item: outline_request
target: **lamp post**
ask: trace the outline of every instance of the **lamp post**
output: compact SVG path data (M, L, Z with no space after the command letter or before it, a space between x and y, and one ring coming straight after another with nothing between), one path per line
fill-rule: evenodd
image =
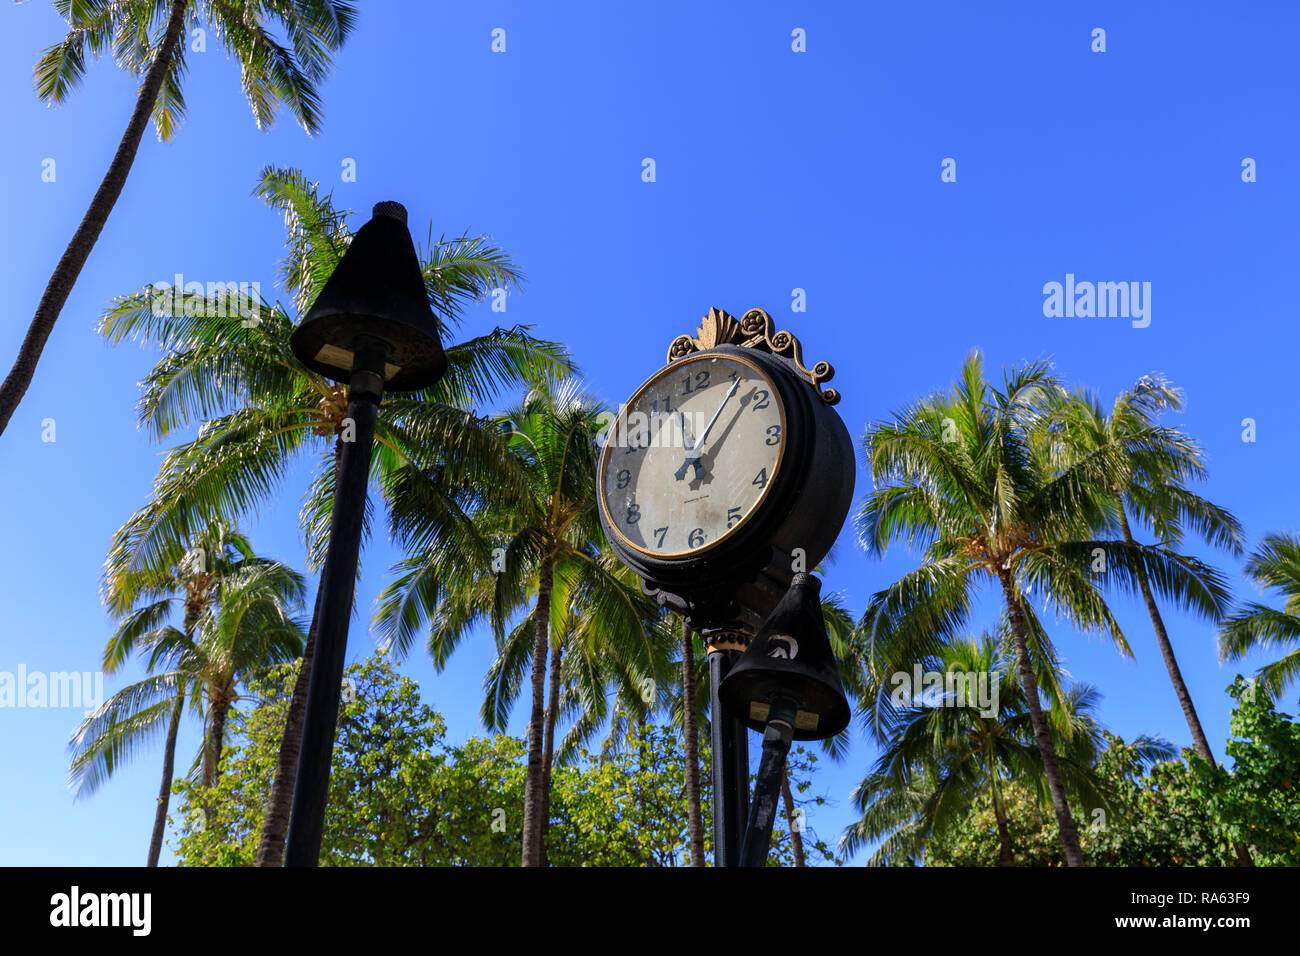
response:
M790 586L746 650L721 683L718 693L724 708L738 720L763 734L762 754L739 861L740 866L765 866L788 752L792 740L818 740L835 736L847 726L852 716L837 671L835 658L826 632L820 602L820 580L805 571L794 574Z
M315 654L309 685L285 857L285 866L314 866L318 862L356 574L375 425L383 392L427 389L441 378L447 367L403 206L392 201L376 204L370 221L360 228L311 309L291 337L291 348L303 364L327 378L349 385L347 415L354 427L352 438L342 443L328 549L323 570Z
M719 691L721 684L740 657L748 639L739 629L724 629L701 633L706 645L710 679L710 713L713 803L714 861L716 867L730 867L739 865L749 802L748 728L726 711L720 702Z

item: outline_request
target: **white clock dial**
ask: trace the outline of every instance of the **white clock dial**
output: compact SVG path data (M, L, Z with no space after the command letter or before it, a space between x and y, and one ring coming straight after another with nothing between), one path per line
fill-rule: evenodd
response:
M625 543L644 553L664 557L705 551L739 529L756 511L776 477L786 444L786 415L778 393L768 375L756 365L734 356L706 354L675 361L641 387L621 412L607 438L602 463L602 501L609 524Z

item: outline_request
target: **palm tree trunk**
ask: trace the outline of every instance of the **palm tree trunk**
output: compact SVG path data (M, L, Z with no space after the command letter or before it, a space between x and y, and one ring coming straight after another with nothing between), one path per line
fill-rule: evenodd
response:
M1152 593L1144 565L1139 563L1136 568L1139 585L1167 671L1191 733L1197 753L1213 767L1217 765L1179 666L1161 615ZM1119 495L1121 526L1124 542L1131 547L1135 545L1126 513L1126 499ZM1234 844L1234 849L1240 863L1245 866L1253 866L1253 861L1247 848L1241 844Z
M1006 601L1020 679L1025 693L1036 742L1042 759L1068 866L1082 867L1084 863L1077 832L1068 803L1052 740L1043 714L1037 685L1027 647L1026 629L1018 593L1009 571L1001 571L1000 578Z
M214 703L211 738L209 748L211 755L211 771L206 786L210 787L215 786L218 780L220 770L219 766L224 744L224 731L227 721L231 705L230 690L224 687Z
M157 867L164 836L171 789L174 773L174 760L177 735L184 704L184 688L182 687L178 692L169 723L164 752L163 774L158 798L154 825L149 848L147 867Z
M522 866L535 867L543 865L542 843L543 783L544 696L548 648L548 629L553 578L552 557L548 555L543 557L539 571L539 582L535 613L536 633L533 652L532 671L532 709L529 727L529 748L524 807Z
M0 430L2 434L29 386L44 348L62 309L123 189L183 29L188 1L173 0L168 21L161 45L139 91L134 109L114 157L79 226L50 278L11 370L0 387Z
M610 720L610 730L602 744L598 763L601 767L608 761L610 753L614 745L622 720L622 701L616 699Z
M1149 615L1162 656L1199 755L1213 766L1217 766L1177 661L1162 618L1151 591L1145 568L1140 562L1136 569L1139 586ZM1121 497L1120 517L1124 541L1131 547L1135 544L1123 506L1124 501Z
M800 827L798 826L796 812L787 772L784 767L782 771L781 790L787 822L796 867L805 867L806 863Z
M705 862L702 817L700 801L700 783L698 749L697 704L692 633L684 617L682 623L682 679L683 701L683 730L686 770L686 788L691 867L703 867Z
M648 840L642 841L640 834L649 833L648 820L648 810L644 782L647 778L647 758L648 742L646 730L647 712L643 706L637 714L637 730L636 734L637 760L636 789L635 799L636 817L638 822L636 843L638 854L644 852L646 856L642 866L658 866L654 856L654 851Z
M216 704L213 698L209 696L209 702L204 718L204 734L202 746L202 771L201 784L204 789L210 788L213 784L214 773L212 739L212 730L215 720Z
M321 593L318 586L316 603L291 697L278 753L276 768L261 832L255 865L261 867L278 867L282 865L285 841L290 818L293 793L301 744L308 688L314 655L321 598Z
M543 768L543 809L541 818L542 840L541 849L543 866L548 864L546 842L549 831L551 780L554 750L554 736L558 713L562 645L556 643L551 652L550 673L545 733Z
M1007 815L1000 782L997 775L996 766L991 758L992 750L991 741L987 741L986 745L990 758L989 762L990 766L992 798L999 836L999 867L1012 867L1016 865L1011 843Z

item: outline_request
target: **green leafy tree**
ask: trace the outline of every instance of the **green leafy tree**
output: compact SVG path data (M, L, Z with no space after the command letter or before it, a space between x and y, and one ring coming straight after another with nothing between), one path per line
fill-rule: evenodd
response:
M1044 601L1079 630L1107 632L1121 653L1132 656L1128 644L1102 593L1106 584L1135 589L1140 567L1157 591L1185 606L1212 616L1227 604L1227 590L1219 573L1195 560L1124 540L1094 540L1093 529L1104 527L1109 493L1121 465L1112 454L1064 462L1040 436L1061 387L1045 364L1035 363L1006 373L1001 391L986 384L980 354L971 354L952 390L922 401L869 428L863 441L875 486L857 514L861 540L868 551L882 555L891 541L900 539L924 551L921 566L873 597L861 627L866 641L892 647L890 664L920 659L959 632L970 616L972 595L981 584L990 584L1002 602L1011 645L1069 866L1083 866L1082 851L1040 693L1040 684L1050 700L1060 700L1055 653L1034 605ZM873 720L887 718L889 707L872 705ZM876 680L893 669L873 667Z
M991 794L982 793L975 796L963 817L955 820L953 825L935 833L918 854L902 856L892 861L891 865L909 865L979 867L999 866L1003 843ZM1018 867L1063 866L1065 861L1058 827L1050 805L1044 806L1033 788L1010 779L1002 788L1001 800L1006 818L1012 854Z
M1231 772L1195 757L1191 758L1192 791L1233 840L1248 845L1256 861L1264 865L1300 866L1300 721L1276 711L1270 697L1239 675L1227 692L1237 701L1232 714L1227 752L1234 762Z
M418 686L382 653L348 667L321 856L322 865L510 866L521 862L528 747L519 739L502 734L451 745L442 719L419 700ZM581 751L572 763L556 767L548 855L551 864L563 866L677 866L688 861L689 815L683 792L685 766L678 736L671 727L651 724L628 727L629 739L604 761ZM286 717L297 665L293 662L267 675L256 684L257 707L231 714L236 738L227 750L222 775L210 790L189 779L178 782L178 857L183 865L250 865L257 859L262 810L274 773L281 728ZM799 748L791 754L790 776L799 794L809 792L815 756ZM790 865L793 861L789 829L776 827L770 865ZM830 861L830 850L808 830L811 854ZM802 804L821 803L825 798L806 796Z
M0 434L5 428L30 384L41 355L61 311L125 185L145 129L151 116L160 140L171 140L187 110L182 89L187 72L185 30L202 24L239 66L242 87L259 129L269 129L282 103L310 135L320 131L321 109L318 87L327 79L333 56L351 33L355 17L353 4L336 0L169 0L55 0L53 6L69 27L64 39L45 50L34 68L36 92L48 106L61 105L84 78L87 62L110 50L119 67L141 81L132 115L107 171L83 219L50 278L12 368L0 388ZM277 21L286 35L280 40L269 27Z
M258 301L255 316L232 315L223 297L167 297L160 307L149 287L116 299L101 320L100 330L112 343L131 338L160 348L165 354L145 380L138 415L141 427L160 440L200 421L198 436L166 452L151 500L115 534L109 559L113 576L125 576L137 568L166 563L182 550L191 528L215 516L232 521L278 494L283 478L302 457L315 455L315 473L300 515L312 568L323 564L347 413L347 390L301 365L288 344L296 320L287 308ZM504 480L497 472L499 443L491 425L471 410L506 386L567 371L569 363L560 346L537 340L517 326L445 346L448 374L429 390L386 398L379 411L371 469L373 483L387 496L413 459L447 462L484 484ZM346 214L294 169L264 169L256 192L285 216L288 249L280 273L298 315L310 306L351 242ZM434 244L419 253L426 289L444 342L461 320L464 308L496 288L516 285L521 278L506 254L480 237L466 236ZM263 838L261 865L278 865L283 853L315 641L316 617L313 612L298 686L287 723ZM451 550L468 551L474 545L458 543L473 532L450 491L420 475L427 529Z
M1169 758L1169 746L1142 738L1130 743L1105 732L1106 749L1100 753L1093 769L1106 791L1106 805L1092 808L1080 838L1090 865L1132 867L1230 866L1238 861L1230 832L1201 794L1193 772L1183 761ZM1009 811L1010 833L1019 866L1062 866L1065 860L1048 804L1021 783L1010 780L1003 791ZM998 860L999 844L992 806L987 794L979 796L958 824L936 835L923 850L926 865L955 866L994 866ZM1206 768L1210 766L1193 754L1189 758Z
M1239 859L1223 826L1196 795L1188 765L1169 754L1148 752L1139 741L1129 745L1117 736L1106 734L1107 748L1098 759L1097 772L1106 784L1111 806L1092 820L1085 835L1087 853L1094 866L1233 866Z

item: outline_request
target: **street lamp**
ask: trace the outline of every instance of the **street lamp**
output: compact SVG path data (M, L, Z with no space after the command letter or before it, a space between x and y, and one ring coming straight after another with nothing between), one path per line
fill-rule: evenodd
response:
M820 600L821 580L805 572L794 573L791 585L746 650L721 683L717 694L731 716L763 734L762 754L740 857L740 866L765 866L788 751L792 740L818 740L835 736L849 724L852 715L837 672L835 657L825 629Z
M385 391L424 390L438 381L446 371L446 360L425 289L423 275L408 228L406 208L394 201L375 204L371 220L361 227L290 342L295 355L307 368L349 387L347 415L354 425L352 439L343 441L326 559L321 579L315 653L310 679L285 857L285 866L315 866L320 851L349 622L353 599L372 446L379 405Z

